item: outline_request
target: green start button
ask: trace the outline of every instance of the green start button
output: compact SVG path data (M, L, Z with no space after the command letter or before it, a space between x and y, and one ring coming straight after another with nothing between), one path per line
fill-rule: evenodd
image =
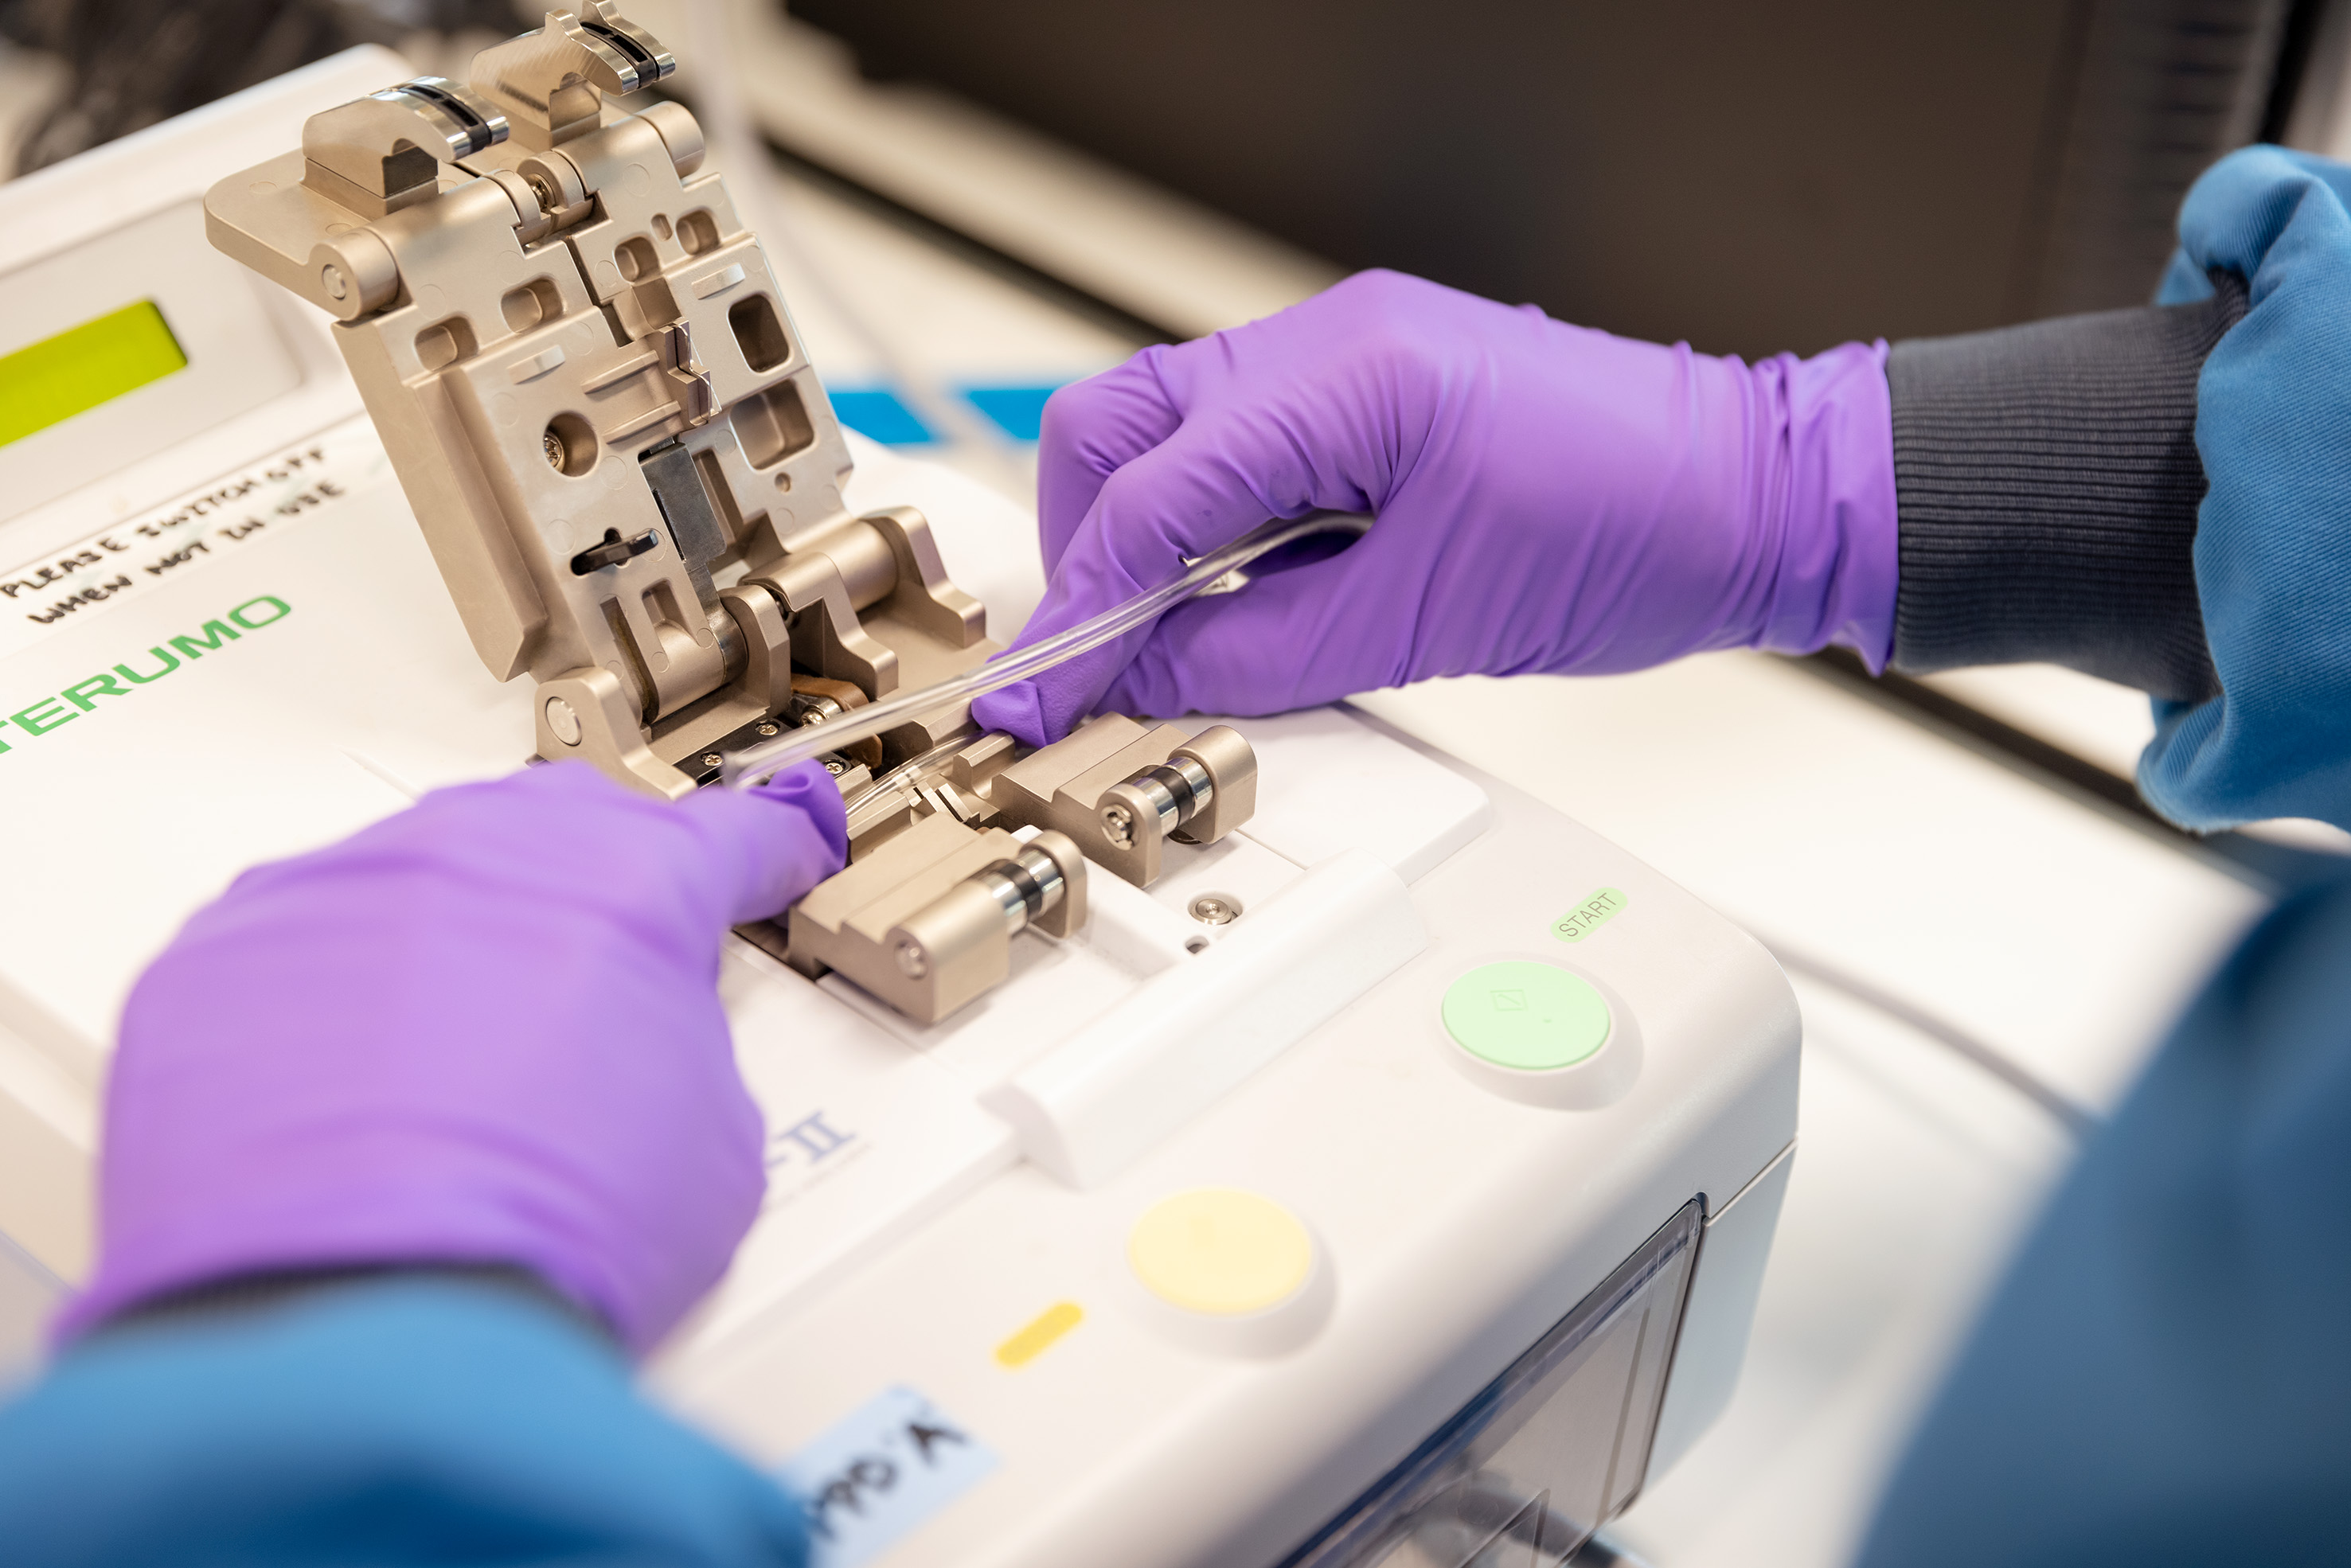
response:
M1574 1065L1598 1051L1609 1037L1612 1021L1607 1003L1591 983L1548 964L1521 959L1488 964L1465 973L1448 988L1442 1004L1442 1020L1452 1038L1472 1054L1497 1066L1525 1071L1552 1071Z

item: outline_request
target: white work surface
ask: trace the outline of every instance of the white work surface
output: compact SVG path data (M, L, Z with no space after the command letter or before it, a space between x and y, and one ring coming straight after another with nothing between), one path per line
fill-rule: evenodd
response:
M1635 677L1449 682L1364 698L1362 706L1573 815L1773 942L1822 957L1978 1036L2095 1109L2111 1108L2171 1013L2265 902L2260 894L2207 863L1772 659L1729 653ZM1874 1491L1959 1332L2072 1145L2043 1111L1916 1031L1799 977L1806 1020L1802 1141L1741 1389L1724 1422L1612 1531L1662 1567L1838 1563L1852 1546ZM1008 379L1076 373L1113 361L1128 345L909 233L811 188L792 187L789 210L806 246L852 310L921 323L941 380L977 381L995 352ZM865 369L872 350L777 256L814 361ZM0 1255L0 1349L27 1346L38 1281ZM991 481L1005 483L1003 456L949 453Z

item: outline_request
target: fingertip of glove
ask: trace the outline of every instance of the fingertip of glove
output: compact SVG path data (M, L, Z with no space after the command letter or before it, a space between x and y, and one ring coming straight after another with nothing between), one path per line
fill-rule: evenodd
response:
M830 852L834 871L845 863L848 844L845 803L837 779L820 763L811 760L798 764L746 791L755 798L799 809L822 838Z
M1008 732L1028 747L1046 746L1052 739L1035 683L1023 681L976 699L972 706L973 719L984 728Z
M678 801L677 808L697 821L716 857L713 866L729 868L717 895L728 924L769 917L845 865L847 850L846 812L836 780L819 765L808 762L762 785L738 791L713 786Z

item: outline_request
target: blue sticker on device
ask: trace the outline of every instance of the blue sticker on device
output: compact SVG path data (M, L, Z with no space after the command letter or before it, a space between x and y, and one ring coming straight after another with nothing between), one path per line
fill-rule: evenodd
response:
M831 389L829 395L838 419L872 440L887 445L918 445L935 443L936 437L921 418L895 392L886 387L858 389Z
M994 423L1014 439L1024 442L1036 442L1040 438L1042 415L1046 402L1059 388L1058 383L1040 386L965 387L964 396Z
M860 1568L933 1517L997 1469L999 1461L965 1427L943 1415L926 1398L910 1388L893 1387L832 1427L780 1467L780 1479L800 1501L809 1523L811 1551L808 1568Z

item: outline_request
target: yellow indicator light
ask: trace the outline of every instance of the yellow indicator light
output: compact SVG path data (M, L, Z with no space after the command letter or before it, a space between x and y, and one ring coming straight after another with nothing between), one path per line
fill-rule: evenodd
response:
M0 357L0 447L15 442L186 367L188 360L154 302L140 301Z
M1055 1303L998 1346L993 1354L999 1364L1010 1369L1026 1365L1083 1321L1083 1310L1074 1302L1063 1301Z

